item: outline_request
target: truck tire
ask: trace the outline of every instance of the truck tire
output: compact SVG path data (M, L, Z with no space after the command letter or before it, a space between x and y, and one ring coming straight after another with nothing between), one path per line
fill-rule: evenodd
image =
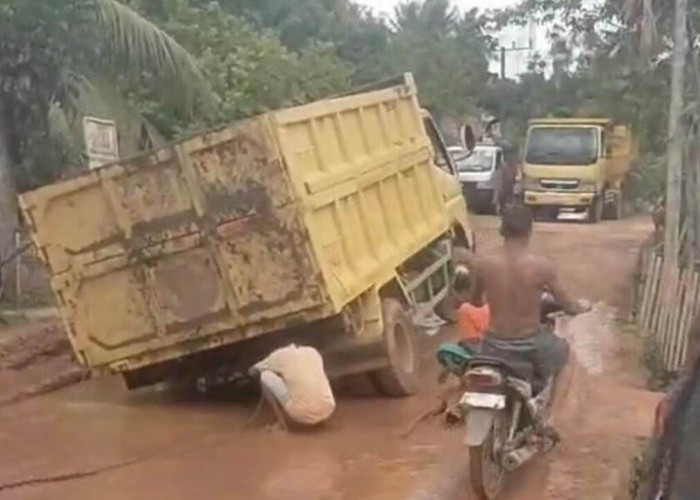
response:
M588 209L588 223L596 223L602 218L604 206L603 202L603 198L600 196L595 196L591 204Z
M623 201L622 197L620 193L614 193L614 198L611 202L606 204L604 209L603 216L604 220L619 220L623 218Z
M375 372L375 378L382 394L389 396L406 396L416 393L418 389L420 357L417 346L415 329L408 315L399 301L392 298L386 298L382 300L383 330L383 337L389 362L389 366Z
M613 214L613 220L620 220L624 218L625 199L621 191L616 195L614 206Z

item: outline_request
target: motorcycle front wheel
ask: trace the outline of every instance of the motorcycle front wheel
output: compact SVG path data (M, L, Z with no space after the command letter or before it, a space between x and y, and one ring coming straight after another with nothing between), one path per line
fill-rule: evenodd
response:
M495 454L495 440L500 437L499 429L501 426L498 418L483 443L478 446L469 446L469 464L471 485L474 492L479 500L491 500L495 499L502 489L505 483L506 472Z

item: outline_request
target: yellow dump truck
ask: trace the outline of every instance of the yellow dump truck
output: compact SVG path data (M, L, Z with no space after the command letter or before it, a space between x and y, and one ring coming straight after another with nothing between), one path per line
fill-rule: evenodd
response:
M408 74L384 86L247 119L22 195L19 202L39 252L50 270L52 285L77 359L95 371L121 372L130 388L180 376L210 384L231 379L273 349L291 342L317 346L323 353L329 375L369 378L385 394L397 395L414 393L419 359L415 324L430 322L433 307L447 295L454 246L473 246L473 237L455 168L432 118L419 107L414 79Z
M629 128L623 125L615 125L610 119L539 119L530 121L524 157L524 203L535 208L536 214L549 213L553 215L562 208L586 211L590 223L603 219L621 219L624 206L624 188L625 178L634 159L632 138Z

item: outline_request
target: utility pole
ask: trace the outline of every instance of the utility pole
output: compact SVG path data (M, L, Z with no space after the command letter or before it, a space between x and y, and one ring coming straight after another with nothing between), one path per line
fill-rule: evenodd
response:
M528 22L528 42L527 46L516 47L514 40L511 47L507 47L503 45L499 48L500 56L500 76L501 80L506 80L506 58L507 52L520 51L530 51L534 50L535 28L535 23L531 17Z
M502 46L500 48L500 76L502 80L506 80L506 52L523 51L532 51L532 45L530 44L525 47L516 47L514 43L513 46L509 48Z
M672 62L671 98L669 109L669 121L667 155L666 218L665 223L664 254L665 262L673 269L677 267L680 247L679 236L684 135L683 133L682 118L684 103L684 70L688 42L686 29L687 15L687 0L675 0L674 37L674 44Z
M500 66L501 80L505 80L506 76L506 51L505 47L501 46L500 49Z
M564 77L570 65L570 50L565 40L562 39L555 35L553 35L553 42L551 52L552 59L553 77L556 89L559 90L561 86Z

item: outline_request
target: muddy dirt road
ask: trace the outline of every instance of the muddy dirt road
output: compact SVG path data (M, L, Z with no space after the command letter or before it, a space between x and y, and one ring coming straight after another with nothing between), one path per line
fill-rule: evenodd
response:
M92 380L0 408L0 493L3 499L139 500L168 499L289 499L320 500L469 499L466 455L461 444L462 429L446 430L437 422L427 422L404 440L399 436L413 418L434 402L440 390L436 382L433 352L426 352L422 394L406 400L340 398L336 415L325 427L309 433L288 435L262 427L245 427L256 401L241 402L223 398L214 400L156 388L127 393L117 378ZM565 441L551 454L519 471L502 498L509 500L608 498L624 473L635 438L649 432L656 396L644 390L634 347L617 333L610 308L603 307L594 323L574 326L571 340L581 361L571 380L571 394L557 419ZM537 225L533 244L556 260L564 279L578 295L625 309L637 248L651 230L647 218L591 225L564 223ZM477 232L481 252L499 244L496 219L479 217Z

